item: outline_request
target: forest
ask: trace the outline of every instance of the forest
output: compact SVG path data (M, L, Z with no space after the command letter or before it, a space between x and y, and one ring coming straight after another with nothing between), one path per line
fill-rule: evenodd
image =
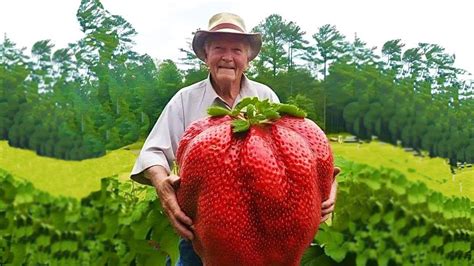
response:
M268 85L273 88L282 101L295 104L306 110L310 118L315 121L328 133L348 132L363 140L378 139L449 160L450 165L474 162L474 81L466 77L467 71L456 67L455 55L446 53L444 48L434 43L420 43L415 47L407 47L401 39L388 40L380 47L370 47L357 36L343 36L334 25L325 25L312 29L301 29L295 21L288 21L276 13L263 19L252 31L262 33L263 45L260 54L252 63L246 74L250 78ZM99 0L82 0L76 15L84 37L65 48L56 48L52 40L40 40L32 45L31 51L19 47L6 35L0 45L0 139L7 140L11 146L34 150L39 155L71 160L80 160L104 155L106 151L118 148L145 138L169 99L180 89L207 77L207 69L194 55L189 43L183 43L181 59L175 62L169 59L158 60L134 51L134 38L137 34L133 26L122 17L106 10Z

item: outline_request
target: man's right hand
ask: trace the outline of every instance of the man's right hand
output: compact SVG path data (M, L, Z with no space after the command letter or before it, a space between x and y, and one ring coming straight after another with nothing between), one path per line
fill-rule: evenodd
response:
M169 175L168 177L166 170L161 166L152 166L145 171L145 176L150 179L151 183L155 188L165 214L167 215L172 226L181 237L192 241L194 237L191 227L192 225L192 221L181 209L178 204L176 196L176 189L179 185L180 177L176 175Z

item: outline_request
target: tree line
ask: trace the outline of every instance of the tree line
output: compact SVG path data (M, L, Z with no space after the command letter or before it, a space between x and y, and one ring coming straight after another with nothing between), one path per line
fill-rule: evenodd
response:
M54 44L49 40L38 41L32 46L31 55L26 55L26 50L17 48L14 42L6 36L0 48L0 139L7 139L12 146L35 150L38 154L71 160L76 160L100 156L108 150L117 148L136 141L147 134L165 104L182 84L182 76L173 61L163 61L158 68L150 56L136 53L132 48L136 32L132 25L120 16L110 14L99 1L83 0L77 12L77 19L85 36L77 42L69 44L67 48L54 50Z
M374 136L394 144L400 143L404 146L427 151L430 156L438 156L448 158L451 164L474 161L474 82L461 77L469 72L455 66L455 55L448 54L439 44L420 43L415 47L408 47L399 39L390 40L384 43L381 49L370 47L356 35L350 40L338 31L334 25L323 25L313 34L311 43L304 39L305 33L293 22L288 22L278 15L270 15L253 30L263 33L264 41L262 51L254 66L254 78L272 86L283 100L296 103L308 111L311 118L315 120L328 132L348 131L364 139L370 139Z
M322 25L309 38L296 22L286 20L276 13L264 19L251 31L263 33L263 44L261 53L252 63L247 73L249 77L272 87L283 101L297 104L308 112L309 116L329 133L347 131L367 140L376 135L382 140L425 151L434 156L448 157L452 165L458 162L474 162L474 81L460 78L466 71L455 67L455 56L446 53L443 47L436 44L420 43L415 47L406 47L400 39L389 40L379 49L369 46L356 35L352 40L340 33L334 25ZM158 62L146 54L139 54L133 50L133 41L136 31L123 17L110 14L98 0L82 0L76 15L85 37L65 48L55 49L51 40L40 40L33 45L29 54L6 36L0 46L0 138L8 140L10 145L34 150L41 155L71 160L77 160L100 156L111 150L136 141L146 136L169 99L181 88L207 77L207 69L192 53L189 45L180 49L184 56L177 62L166 60Z

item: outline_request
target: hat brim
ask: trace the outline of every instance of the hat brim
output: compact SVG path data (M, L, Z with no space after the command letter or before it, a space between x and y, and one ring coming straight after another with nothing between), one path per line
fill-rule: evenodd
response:
M195 33L192 43L192 47L195 53L198 58L205 62L206 56L205 50L204 46L207 38L212 35L230 34L242 36L242 38L248 40L250 47L250 53L248 57L249 62L255 58L259 54L262 44L262 39L260 33L245 33L238 31L230 29L222 29L224 30L212 31L208 31L200 30Z

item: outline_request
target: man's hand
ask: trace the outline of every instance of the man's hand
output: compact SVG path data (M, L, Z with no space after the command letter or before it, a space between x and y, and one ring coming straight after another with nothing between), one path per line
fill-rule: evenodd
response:
M167 215L172 226L181 237L188 240L193 240L194 235L191 229L192 225L192 221L181 209L178 204L176 196L176 189L179 187L180 177L176 175L167 175L166 170L160 166L153 166L146 170L145 174L150 180L155 188L165 214Z
M322 203L321 219L320 223L324 222L331 216L333 211L334 211L336 199L337 191L337 183L336 176L340 173L341 169L339 167L335 167L334 170L333 182L331 188L330 194L328 199Z

